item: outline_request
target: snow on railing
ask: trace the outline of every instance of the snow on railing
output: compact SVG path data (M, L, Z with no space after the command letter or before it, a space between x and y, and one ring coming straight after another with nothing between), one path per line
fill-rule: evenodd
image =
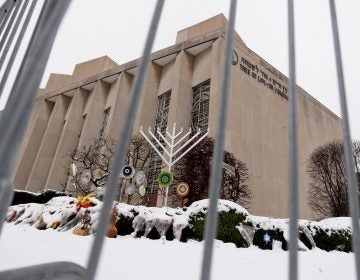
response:
M15 161L29 118L34 100L59 26L71 1L67 0L58 1L54 0L45 0L35 28L20 67L6 107L0 121L1 136L0 141L0 221L4 221L13 194L11 182L11 175L15 165ZM53 279L64 274L71 275L75 279L83 279L90 280L94 279L98 265L106 229L109 220L120 172L127 148L143 86L152 47L165 0L158 0L156 5L141 61L136 73L127 113L119 134L119 143L113 162L112 171L109 177L99 224L86 269L71 263L54 263L18 269L0 273L1 279L19 279L24 275L28 276L35 273L44 279ZM227 99L228 99L231 70L231 58L233 46L235 17L237 0L231 0L229 21L226 40L221 88L222 98L217 123L217 128L210 184L210 202L208 214L206 220L204 249L201 276L202 280L210 280L213 246L217 224L217 213L216 209L220 188L225 136ZM298 279L297 262L298 216L298 178L296 98L294 11L293 0L288 0L289 95L289 184L290 242L289 279L294 280ZM0 8L0 70L6 65L0 83L0 98L17 53L38 0L7 0ZM336 60L340 100L343 123L344 145L348 183L349 201L352 219L353 236L352 241L355 254L357 279L360 280L360 257L359 207L354 170L354 164L351 153L351 140L348 117L341 53L334 0L329 0ZM20 30L6 64L5 60L18 30ZM2 227L3 223L0 223L0 235ZM30 1L30 7L26 9ZM52 271L51 275L47 272Z

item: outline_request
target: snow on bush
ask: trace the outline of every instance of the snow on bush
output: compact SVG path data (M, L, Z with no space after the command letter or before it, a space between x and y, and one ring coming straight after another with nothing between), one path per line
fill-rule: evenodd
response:
M185 242L190 239L199 241L203 240L203 234L209 199L194 202L187 208L163 208L136 206L113 202L118 218L116 225L118 235L131 235L135 237L145 237L153 239L165 238L169 240L177 239ZM262 249L271 249L280 247L287 251L288 231L288 220L250 215L246 209L235 203L225 200L219 200L218 205L219 219L217 235L217 239L233 243L238 247L247 247L255 245ZM7 222L18 224L28 224L40 229L52 228L61 231L68 231L80 224L86 210L89 210L91 221L90 225L91 229L90 233L96 233L102 202L93 197L90 198L91 207L85 208L77 206L77 199L70 197L56 197L44 204L31 203L15 205L10 207L6 218ZM303 220L299 220L299 250L305 250L317 247L327 251L338 250L347 252L351 251L351 235L350 218L331 218L318 222Z
M13 200L11 205L23 204L28 203L38 203L42 204L46 203L50 200L55 197L62 196L71 196L68 194L63 192L59 192L51 189L47 189L36 193L23 190L14 190L14 195Z
M235 210L236 213L242 214L246 216L250 214L249 213L246 209L239 205L231 201L220 199L218 201L218 212L227 212L231 210ZM193 203L188 207L186 212L191 214L195 214L200 212L204 213L207 211L209 204L209 199L205 199L197 201Z

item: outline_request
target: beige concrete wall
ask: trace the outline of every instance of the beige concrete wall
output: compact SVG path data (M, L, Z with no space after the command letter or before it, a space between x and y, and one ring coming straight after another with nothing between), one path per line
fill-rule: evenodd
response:
M212 48L210 47L205 50L194 57L193 65L192 86L193 87L211 78L212 60Z
M177 55L174 67L172 79L172 88L170 104L169 112L168 117L168 125L170 129L173 125L175 122L178 128L182 127L185 129L189 128L191 123L192 99L192 85L193 63L193 56L183 51Z
M211 66L211 70L210 93L209 116L209 137L215 137L216 133L217 120L216 117L219 107L219 101L220 95L219 90L221 79L220 75L223 63L222 53L224 40L218 39L212 44L211 55L212 59Z
M175 69L175 65L176 61L174 60L172 60L172 61L163 67L161 69L159 85L158 90L158 95L160 95L171 90L172 90L174 73Z
M43 137L42 138L41 144L32 168L28 181L26 185L26 189L34 191L42 190L45 186L46 180L57 148L64 124L64 120L70 101L70 97L62 95L57 98L49 120Z
M232 67L232 88L226 139L226 148L247 164L249 168L250 178L250 185L253 196L250 208L251 212L260 215L269 215L279 217L286 217L288 210L288 119L288 100L276 92L276 88L283 91L283 86L287 89L287 80L280 72L268 71L266 62L242 45L238 44L235 48L239 57L239 63ZM341 137L340 119L315 100L298 88L297 93L298 98L299 140L299 149L300 217L305 218L311 218L311 212L307 202L307 195L309 180L306 170L307 161L312 151L320 145ZM240 64L252 71L241 71ZM240 62L242 57L247 61ZM269 85L274 85L272 90Z
M219 14L215 16L205 20L201 22L186 28L177 32L176 43L180 43L185 41L188 40L202 36L210 32L212 32L218 30L226 30L227 22L227 20L223 14ZM242 41L239 35L235 33L235 39L238 40Z
M72 75L72 82L74 82L79 81L88 77L99 73L110 69L118 65L118 64L108 57L107 56L103 56L103 57L98 58L78 64L76 65Z
M125 72L121 72L116 82L111 86L108 99L109 105L111 104L111 108L109 117L109 121L106 130L106 135L114 139L117 139L119 134L121 125L121 121L125 113L128 103L133 77L132 75Z
M120 74L119 74L112 76L113 80L114 81L109 82L105 80L101 80L109 85L109 90L104 108L105 110L112 107L116 102L116 98L118 94L120 85L120 78L119 80Z
M320 104L306 93L302 93L298 98L299 110L298 118L299 122L299 144L301 153L299 153L299 167L302 174L306 172L306 168L310 154L312 153L317 146L325 144L332 140L342 139L342 130L340 124L340 119L321 104ZM302 189L302 195L300 198L301 205L307 205L306 194L310 185L310 179L307 175L300 178L300 185ZM311 216L311 212L309 207L303 207L302 211L306 217Z
M62 87L63 85L68 83L72 81L72 76L70 75L59 74L51 73L45 88L44 90L47 91L51 91Z
M116 75L116 79L113 83L109 84L109 93L108 93L104 109L106 110L108 109L110 110L109 117L109 121L105 129L105 135L110 137L115 138L118 131L116 128L120 126L120 124L117 120L114 114L115 111L119 104L123 104L124 102L120 99L118 99L120 95L120 84L121 78L120 80L121 73L120 75Z
M142 97L138 108L134 126L133 130L133 134L138 134L141 126L146 130L149 126L153 127L154 126L157 110L158 94L162 94L159 92L160 80L161 80L160 75L162 75L162 67L159 66L153 63L150 63L148 71L147 76L142 94Z
M81 131L83 114L87 99L88 92L80 88L72 92L73 96L64 120L64 126L59 141L45 184L45 186L57 190L63 190L66 184L67 176L66 168L71 162L71 156L75 151Z
M52 111L54 107L54 103L43 100L36 103L33 110L26 133L25 134L19 154L17 164L14 173L13 179L14 183L20 190L25 188L38 152Z
M109 84L99 80L96 84L93 90L90 92L86 106L84 111L84 115L86 115L79 142L78 147L86 146L90 142L94 139L100 136L100 132L104 116L104 111L107 97L109 90Z

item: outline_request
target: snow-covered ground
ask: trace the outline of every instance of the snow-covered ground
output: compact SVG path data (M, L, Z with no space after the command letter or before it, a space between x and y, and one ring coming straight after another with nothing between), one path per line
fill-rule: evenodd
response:
M152 240L145 238L135 239L131 236L119 237L115 239L106 239L98 274L97 280L116 279L130 280L144 279L155 280L164 278L173 280L194 279L199 279L203 242L190 241L183 243L176 241L167 241L163 244L162 240ZM93 236L80 236L74 235L69 232L60 232L50 229L41 231L27 225L21 225L5 224L3 232L0 238L0 271L7 269L55 261L72 261L85 267ZM251 279L261 280L268 279L283 280L287 279L288 261L288 253L280 249L268 250L260 250L255 247L247 248L236 248L234 244L227 244L220 242L216 242L216 246L212 274L212 280ZM350 280L355 279L354 258L353 253L344 253L336 251L328 252L317 249L299 253L299 273L300 279L333 280L343 279Z

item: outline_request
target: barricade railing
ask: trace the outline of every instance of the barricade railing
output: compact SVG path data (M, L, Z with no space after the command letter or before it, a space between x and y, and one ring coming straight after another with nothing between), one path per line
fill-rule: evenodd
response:
M16 1L12 0L7 0L0 9L0 35L1 35L8 21L8 19L13 9L16 4Z
M6 107L0 120L0 163L0 221L4 221L13 195L11 178L19 148L27 126L35 97L59 26L71 1L67 0L45 0L10 94ZM135 77L127 110L118 138L118 142L104 197L104 201L86 269L72 263L52 263L0 272L0 279L23 279L24 275L39 275L40 279L80 279L91 280L95 277L101 255L105 235L119 180L136 114L150 60L151 52L164 4L164 0L157 0L142 56ZM237 0L230 0L229 21L227 29L222 77L220 88L221 98L218 116L209 191L210 200L204 234L205 238L201 271L201 280L207 280L211 278L212 257L218 219L217 207L222 177L222 165L224 154L226 119L231 76L231 70ZM296 92L294 8L293 0L288 0L288 39L289 61L289 102L288 106L289 136L289 280L298 280L298 150ZM355 257L356 271L356 279L360 280L360 257L359 207L354 161L352 155L351 140L339 38L334 0L329 0L337 71L341 111L343 122L344 146L349 198L349 204L352 220L352 229L353 233L352 244ZM4 64L6 67L0 81L0 98L32 15L38 0L7 0L0 9L0 72ZM18 28L21 28L7 63L5 61ZM0 222L0 234L4 224Z
M35 98L38 89L60 24L71 1L69 0L45 0L31 38L28 44L26 52L24 56L10 93L9 99L0 119L0 129L1 133L0 142L0 159L1 163L0 174L0 222L0 236L7 211L13 196L13 189L11 181L12 172L15 166L16 157L29 120L30 115ZM25 275L27 279L81 279L83 268L76 264L60 262L22 268L0 272L0 279L8 280L23 279ZM4 37L9 34L8 27L11 26L15 18L6 16L4 26L6 26L1 33L1 42L5 42ZM18 11L23 1L19 0L14 3L15 7L13 12Z
M344 148L347 182L349 206L352 222L352 247L355 254L356 275L356 279L360 280L360 243L359 236L360 238L359 225L359 207L357 183L355 175L355 166L352 149L352 140L350 130L347 105L346 95L343 72L342 60L340 43L338 29L336 10L334 0L329 0L331 18L333 38L335 53L336 65L340 100L342 123L344 142Z

